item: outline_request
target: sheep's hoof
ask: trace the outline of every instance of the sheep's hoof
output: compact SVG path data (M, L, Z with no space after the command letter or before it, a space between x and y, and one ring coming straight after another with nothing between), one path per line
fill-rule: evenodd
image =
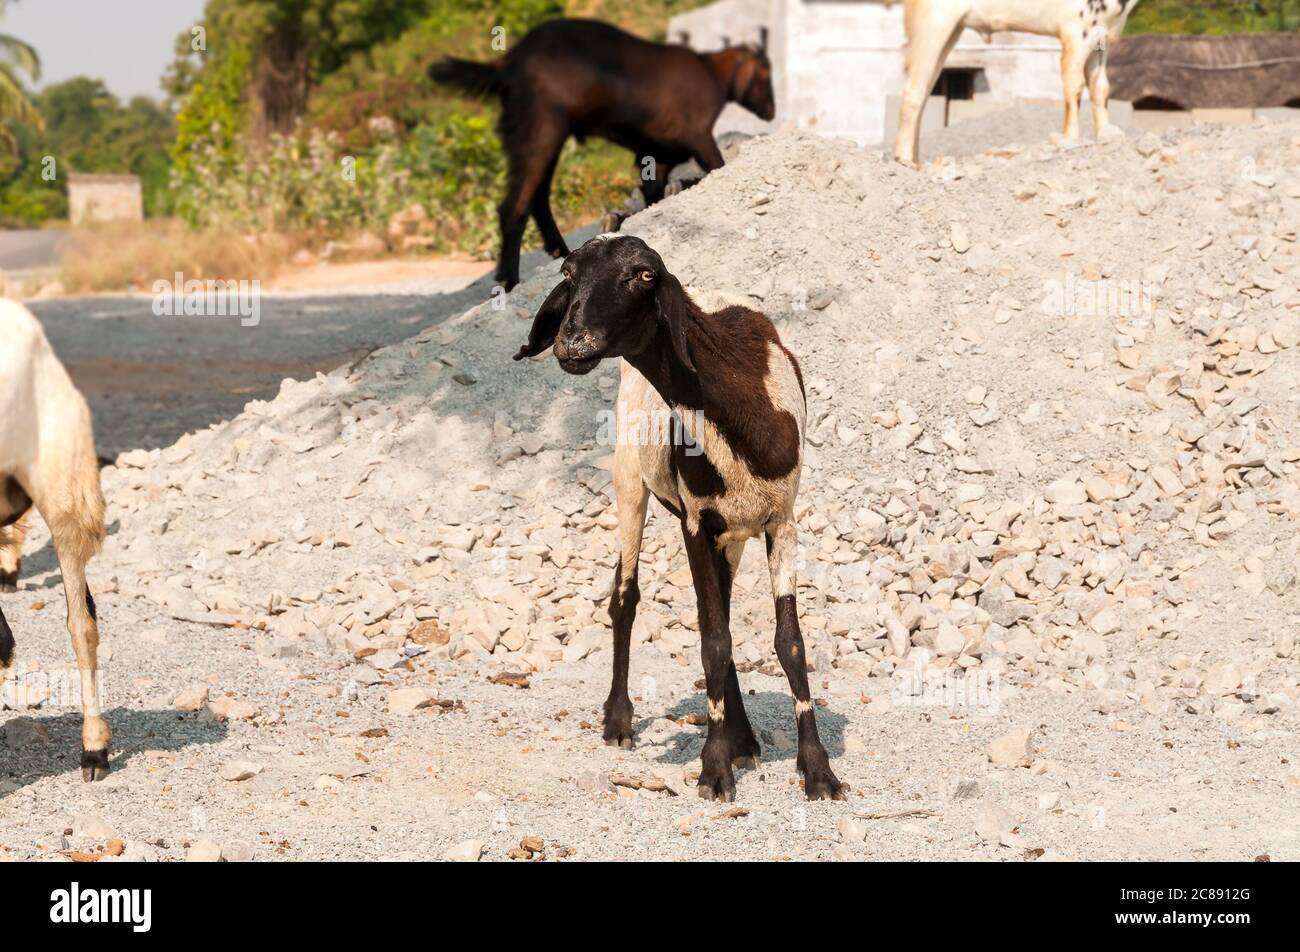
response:
M735 786L734 779L727 773L706 780L706 774L701 775L698 785L698 794L702 799L727 803L735 801Z
M731 767L731 756L715 748L716 752L723 755L719 757L711 756L707 750L702 757L703 766L698 782L698 795L704 799L731 803L735 798L735 782Z
M0 593L9 594L17 592L18 588L19 575L17 570L10 572L0 572Z
M94 782L101 781L107 778L110 772L107 750L93 751L83 751L81 762L81 769L83 782Z
M761 763L761 748L758 742L750 732L748 736L740 740L732 740L733 753L731 762L734 767L745 769L757 769Z
M633 732L632 728L633 708L629 699L619 701L611 700L606 702L604 712L604 731L603 735L606 745L630 750L633 745Z
M823 763L813 768L799 768L802 774L805 794L808 800L844 800L849 788L847 784L843 784L836 778L823 754Z
M623 218L617 214L612 212L606 214L600 221L599 227L602 234L614 233L620 230Z

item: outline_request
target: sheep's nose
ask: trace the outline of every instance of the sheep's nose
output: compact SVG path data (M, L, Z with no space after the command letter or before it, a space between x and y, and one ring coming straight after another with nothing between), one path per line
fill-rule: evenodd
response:
M573 336L557 338L554 348L556 357L562 360L581 360L586 359L593 355L598 349L597 343L589 333L581 332Z

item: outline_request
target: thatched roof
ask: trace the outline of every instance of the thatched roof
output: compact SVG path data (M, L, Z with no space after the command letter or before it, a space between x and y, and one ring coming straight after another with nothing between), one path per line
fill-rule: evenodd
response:
M1113 98L1135 102L1155 98L1185 108L1251 107L1256 108L1282 106L1300 101L1300 33L1263 33L1223 35L1137 35L1123 38L1110 52L1108 68Z

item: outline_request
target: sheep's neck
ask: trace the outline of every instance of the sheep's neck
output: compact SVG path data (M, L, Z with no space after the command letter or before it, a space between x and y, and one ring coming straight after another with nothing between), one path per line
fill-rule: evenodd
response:
M665 329L661 329L645 351L627 359L642 374L671 408L679 410L702 411L706 417L723 428L731 439L747 442L747 425L753 422L736 402L736 368L733 360L729 363L727 353L735 349L718 333L723 329L711 320L711 315L691 304L686 328L687 344L695 370L688 368L678 356Z

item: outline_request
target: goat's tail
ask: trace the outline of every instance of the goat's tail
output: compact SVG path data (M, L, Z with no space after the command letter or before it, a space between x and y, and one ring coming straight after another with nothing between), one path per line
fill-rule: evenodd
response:
M499 96L504 90L504 79L502 69L503 61L485 63L448 57L434 63L429 67L428 76L436 83L454 87L474 96Z

